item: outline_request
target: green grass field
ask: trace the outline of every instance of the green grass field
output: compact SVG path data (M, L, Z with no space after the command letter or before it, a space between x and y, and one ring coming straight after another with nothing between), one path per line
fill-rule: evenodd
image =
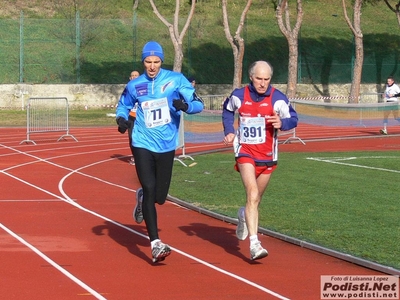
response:
M286 235L384 265L400 269L399 243L400 239L400 207L399 198L400 156L399 152L354 152L332 153L280 153L279 165L273 176L260 205L260 226ZM238 208L245 204L245 194L239 174L233 169L234 160L233 153L215 153L193 157L198 164L189 168L177 163L174 168L170 194L175 197L209 210L231 217L236 218Z

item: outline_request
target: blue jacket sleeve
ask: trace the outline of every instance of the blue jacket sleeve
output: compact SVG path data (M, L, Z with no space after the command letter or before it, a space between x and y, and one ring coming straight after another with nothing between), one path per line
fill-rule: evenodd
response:
M204 109L204 105L203 101L196 93L194 88L188 80L181 74L178 75L180 76L179 93L180 97L184 99L184 101L188 104L188 108L186 112L188 114L195 114L200 112Z
M296 127L299 119L298 118L297 113L294 109L292 105L289 103L288 102L289 112L289 116L288 116L285 118L281 118L282 124L280 130L284 131L292 129Z
M127 97L128 91L126 86L120 97L119 101L117 105L116 112L116 119L120 118L118 117L122 117L126 120L128 120L129 112L130 111L132 107L131 102L127 100Z
M202 99L194 92L191 101L187 102L188 106L188 108L186 112L188 114L195 114L201 112L204 108L204 103Z
M275 90L272 97L273 106L275 111L279 114L282 124L282 125L280 129L281 131L285 131L290 130L296 127L297 127L298 119L297 113L291 105L289 100L288 99L285 94L278 90Z
M298 121L298 117L296 112L290 104L289 105L289 111L290 117L281 119L282 123L280 130L285 131L290 130L296 127L297 127Z
M235 111L231 111L227 109L227 106L229 99L228 97L224 102L223 106L222 117L222 121L224 130L224 134L225 136L230 133L235 133L234 123Z

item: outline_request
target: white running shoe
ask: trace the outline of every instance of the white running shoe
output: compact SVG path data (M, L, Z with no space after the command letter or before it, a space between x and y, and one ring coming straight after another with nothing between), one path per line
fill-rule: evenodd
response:
M133 217L137 224L138 222L138 224L142 223L143 219L142 203L143 201L143 190L144 189L140 188L136 191L136 204L133 213Z
M380 134L385 135L387 135L388 134L386 129L381 129L380 132Z
M248 235L248 231L244 216L244 212L245 208L244 207L240 207L238 211L238 223L236 231L236 235L239 240L245 240Z
M129 160L130 165L135 165L135 161L133 157Z
M264 258L264 257L268 256L268 251L262 247L260 242L258 241L257 243L250 247L250 256L251 260L255 260Z
M159 241L155 243L155 244L152 248L152 253L153 261L154 263L162 261L168 256L171 254L171 250L169 246L168 245L163 243L160 241Z

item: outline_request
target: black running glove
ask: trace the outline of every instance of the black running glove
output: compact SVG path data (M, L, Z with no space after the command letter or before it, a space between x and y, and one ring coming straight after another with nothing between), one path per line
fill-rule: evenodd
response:
M180 111L186 112L188 108L188 104L181 99L174 99L173 101L173 105L176 110L177 111L182 110Z
M121 134L125 133L127 129L128 129L130 124L129 121L124 119L123 117L118 117L116 121L118 125L118 130Z

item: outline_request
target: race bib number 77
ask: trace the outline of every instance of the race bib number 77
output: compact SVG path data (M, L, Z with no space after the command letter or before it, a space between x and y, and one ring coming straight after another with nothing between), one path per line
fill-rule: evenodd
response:
M160 99L146 101L142 103L142 107L144 114L145 123L147 128L152 128L160 126L167 124L171 122L171 117L167 98L162 98Z

